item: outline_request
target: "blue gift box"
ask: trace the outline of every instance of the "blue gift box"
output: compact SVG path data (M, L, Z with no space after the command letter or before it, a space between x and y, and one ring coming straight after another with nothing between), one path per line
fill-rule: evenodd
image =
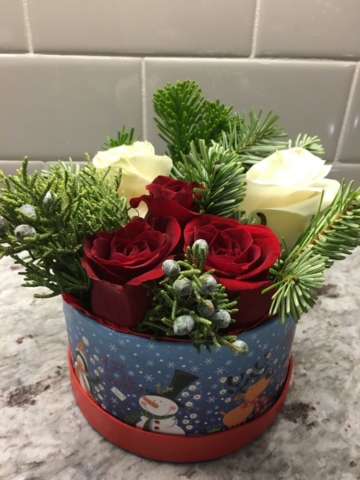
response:
M283 325L276 316L258 327L237 336L248 344L249 350L245 356L237 356L227 347L213 348L211 353L202 348L200 355L190 342L180 342L155 340L132 334L125 334L99 324L79 310L64 302L64 308L73 367L77 379L87 396L113 417L132 426L155 433L174 435L193 435L220 432L246 423L264 414L274 404L281 394L287 374L296 325L290 317Z

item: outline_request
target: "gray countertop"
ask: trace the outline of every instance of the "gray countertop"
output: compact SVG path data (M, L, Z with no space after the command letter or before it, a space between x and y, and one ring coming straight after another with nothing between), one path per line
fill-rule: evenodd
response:
M67 364L67 338L60 297L45 300L33 298L34 289L22 288L17 266L9 259L0 260L0 406L0 479L12 480L61 479L124 479L169 480L174 479L211 480L311 480L360 480L360 248L344 262L339 262L329 271L317 305L311 312L302 318L298 327L294 347L294 373L288 396L282 412L269 430L251 444L234 454L216 461L194 464L165 464L142 459L117 448L105 440L89 426L75 404L70 386Z

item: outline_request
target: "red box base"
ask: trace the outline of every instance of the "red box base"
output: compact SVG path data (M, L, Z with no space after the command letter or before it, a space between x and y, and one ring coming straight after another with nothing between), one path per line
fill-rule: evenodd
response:
M183 463L205 461L222 457L235 452L255 439L265 431L273 422L280 412L286 397L289 387L292 371L293 362L291 356L287 377L281 395L274 405L262 416L252 421L225 431L204 435L195 435L183 436L158 434L150 432L128 425L109 414L88 397L80 385L72 368L70 349L68 357L72 390L77 404L87 421L95 430L112 443L121 448L137 455L154 460L169 462L179 462Z

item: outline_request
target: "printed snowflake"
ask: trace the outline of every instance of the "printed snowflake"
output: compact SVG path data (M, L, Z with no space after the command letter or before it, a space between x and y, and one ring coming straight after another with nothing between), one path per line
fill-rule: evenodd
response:
M193 366L191 369L191 371L195 373L198 372L199 368L198 366Z
M126 345L126 340L122 339L119 339L118 342L119 345L124 346Z
M207 400L208 403L215 403L216 399L216 398L214 395L213 397L209 397Z
M213 384L211 388L213 389L217 389L218 388L218 384Z
M97 354L101 353L99 352L101 351L97 348L94 349Z
M167 365L169 368L175 368L175 363L173 362L168 362Z
M150 381L150 382L154 380L152 375L148 374L145 374L144 377L146 381Z
M255 333L251 335L251 339L253 340L257 339L257 334Z
M232 364L232 360L227 360L225 363L225 365L230 366Z
M154 366L154 362L150 360L148 361L147 361L146 365L149 366Z
M111 351L117 352L116 351L118 350L116 346L114 344L110 343L109 347Z
M215 372L217 375L224 374L224 368L222 367L220 367L216 369Z
M148 343L147 347L151 350L155 350L156 349L156 345L153 343Z
M117 398L113 397L111 397L112 403L115 405L117 405L119 402Z
M211 358L206 358L205 360L205 364L208 365L212 363L213 361L213 359Z
M211 410L207 410L206 413L206 415L209 415L213 413L213 411Z

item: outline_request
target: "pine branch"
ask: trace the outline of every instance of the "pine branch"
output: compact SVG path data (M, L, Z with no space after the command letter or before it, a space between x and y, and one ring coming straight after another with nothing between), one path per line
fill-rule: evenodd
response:
M126 131L126 127L124 125L120 131L119 130L116 137L114 138L108 136L107 138L107 142L103 145L102 150L106 150L123 145L130 145L139 140L140 136L140 135L136 138L134 140L134 128L131 128L129 132Z
M299 255L300 252L312 245L314 252L326 257L326 267L330 267L335 260L342 260L354 250L359 245L360 237L360 189L356 190L352 189L353 181L347 185L343 181L341 186L331 205L322 213L320 207L317 213L313 218L310 224L298 241L292 252L293 256Z
M320 289L322 284L325 279L324 274L326 259L320 255L315 255L312 249L308 248L297 257L289 261L280 261L269 271L274 280L274 285L264 290L263 293L271 290L275 288L277 289L272 299L272 303L269 311L269 315L278 314L282 323L284 323L286 318L291 315L296 323L302 314L307 312L309 307L312 307L316 303L317 297L315 291Z
M276 123L280 117L274 114L270 111L263 120L261 120L262 110L257 116L252 109L248 115L248 120L245 112L242 117L237 112L233 115L228 123L227 128L222 133L219 143L227 149L233 150L237 152L247 171L253 164L266 157L278 150L287 148L289 143L278 139L287 136Z
M343 182L339 191L331 204L325 211L321 212L321 201L318 211L301 237L291 252L285 251L282 258L270 272L274 279L275 284L264 291L268 291L274 288L278 288L273 297L270 314L279 314L282 322L290 314L297 322L300 316L315 304L317 297L316 290L320 289L325 278L324 273L325 269L331 266L335 260L342 260L360 244L360 189L352 190L352 181L348 186Z
M237 152L243 164L246 171L254 164L272 154L277 150L282 150L291 148L292 144L292 140L286 141L280 140L288 135L276 124L280 116L273 114L271 110L262 121L262 110L257 116L252 109L248 115L248 120L245 112L241 117L237 112L231 117L226 129L222 132L222 137L218 142L226 148ZM316 155L321 155L325 152L320 144L318 137L303 136L299 135L295 142L295 146L304 148Z
M213 214L224 217L231 217L238 206L239 206L245 195L246 184L244 178L244 170L237 154L225 149L218 144L214 143L210 147L206 147L205 142L201 139L198 144L198 149L195 142L191 142L189 155L183 157L183 162L176 165L173 169L174 176L188 181L194 181L203 185L206 189L194 189L197 196L193 198L200 206L200 212Z
M217 100L214 102L207 101L201 94L201 90L196 82L192 81L185 81L183 82L177 82L175 85L167 84L164 89L160 89L154 94L153 101L155 112L159 118L154 118L160 132L159 136L166 142L169 154L175 164L182 161L182 154L188 154L191 142L203 139L208 146L212 140L217 140L221 134L221 131L226 128L232 107L226 107Z
M317 156L322 156L325 152L323 147L320 142L320 140L317 136L311 137L306 134L302 136L300 133L294 143L294 146L297 147L303 148L309 151L313 154ZM292 143L292 139L288 141L288 146L285 148L289 148L289 149L293 147Z
M83 241L86 235L100 231L113 231L128 221L126 199L118 197L117 191L121 180L121 174L104 179L108 172L98 172L87 157L88 162L82 170L78 170L71 162L69 167L62 162L51 166L49 171L43 171L41 175L36 172L31 175L27 173L28 159L25 159L21 168L15 176L6 176L0 170L0 181L4 186L0 192L0 257L9 256L25 268L25 272L20 272L25 278L25 286L41 286L49 288L55 295L65 292L74 294L83 299L91 286L85 270L80 266L83 255ZM23 256L27 251L28 257Z

